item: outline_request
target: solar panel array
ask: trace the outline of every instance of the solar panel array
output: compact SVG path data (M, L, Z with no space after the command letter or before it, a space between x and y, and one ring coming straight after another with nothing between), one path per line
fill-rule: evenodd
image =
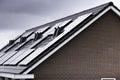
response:
M74 20L70 19L60 22L57 23L52 26L47 26L40 28L39 29L34 31L30 31L26 32L16 39L11 41L6 47L0 50L0 65L3 66L8 66L6 67L13 66L26 66L32 62L32 60L36 59L36 57L40 56L43 51L44 51L50 46L58 40L63 36L69 32L75 27L78 25L84 20L92 14L93 13L88 13L90 14L86 14L75 19ZM20 70L21 72L21 68L26 69L22 67L18 70ZM0 66L0 71L2 71L2 69Z

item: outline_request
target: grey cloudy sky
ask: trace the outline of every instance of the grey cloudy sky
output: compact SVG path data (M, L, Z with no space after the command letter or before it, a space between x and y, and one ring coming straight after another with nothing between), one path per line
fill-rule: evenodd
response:
M99 5L110 1L113 1L115 5L117 5L120 9L120 1L118 0L0 0L0 47L7 43L7 42L18 34L22 32L27 29L52 21L69 15L85 10Z

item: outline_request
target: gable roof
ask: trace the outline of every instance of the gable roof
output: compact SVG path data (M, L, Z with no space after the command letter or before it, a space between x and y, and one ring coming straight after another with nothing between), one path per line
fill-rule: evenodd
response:
M67 17L54 21L40 26L27 30L22 34L20 36L13 40L10 40L8 44L0 50L0 76L5 77L13 78L15 79L19 79L23 78L25 79L30 78L34 78L34 74L29 74L30 71L34 69L49 57L54 53L68 42L85 29L99 18L103 15L110 10L114 11L119 17L120 15L120 13L118 8L114 6L112 2L110 2L105 4L104 4L94 8L81 12Z

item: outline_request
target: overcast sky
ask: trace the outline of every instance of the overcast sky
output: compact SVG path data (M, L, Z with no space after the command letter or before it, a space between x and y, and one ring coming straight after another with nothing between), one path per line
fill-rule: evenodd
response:
M110 1L113 1L116 6L118 6L119 9L120 7L120 0L0 0L0 49L4 44L8 43L9 40L14 38L16 36L21 33L27 29L37 26L42 24L47 23L60 18L76 13L93 7L103 4Z

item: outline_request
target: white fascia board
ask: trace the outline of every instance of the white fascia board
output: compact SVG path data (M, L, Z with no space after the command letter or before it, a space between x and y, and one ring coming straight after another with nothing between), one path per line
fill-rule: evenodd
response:
M32 74L25 74L27 75L23 74L16 74L4 73L0 73L0 77L2 77L14 79L34 79L34 75Z
M119 17L120 15L120 11L119 11L114 7L112 6L110 7L112 11L114 11Z
M120 15L120 12L112 6L110 6L107 8L98 15L93 19L90 21L79 30L67 39L57 47L53 50L47 55L35 64L32 66L22 74L27 74L28 73L35 68L49 57L53 54L59 49L71 40L81 32L93 23L107 12L111 9L112 10L119 15Z

